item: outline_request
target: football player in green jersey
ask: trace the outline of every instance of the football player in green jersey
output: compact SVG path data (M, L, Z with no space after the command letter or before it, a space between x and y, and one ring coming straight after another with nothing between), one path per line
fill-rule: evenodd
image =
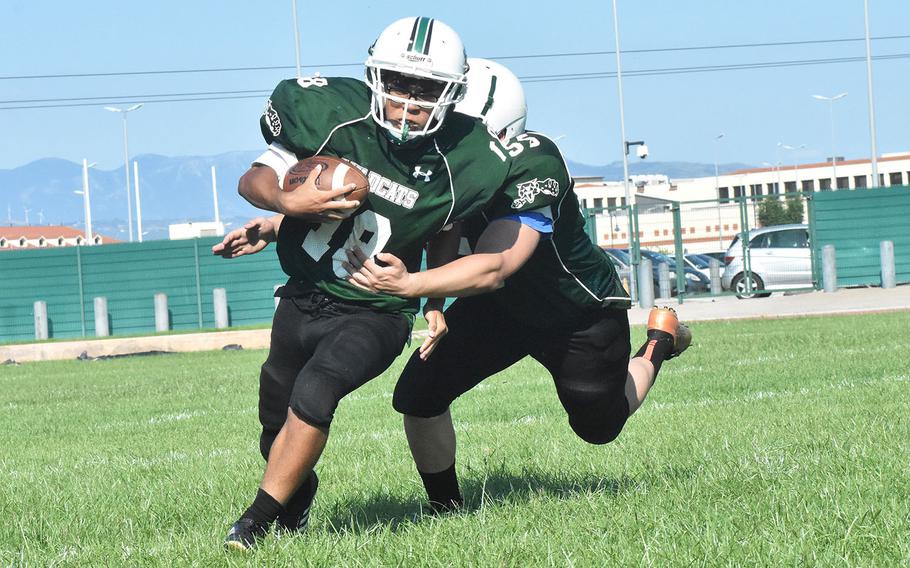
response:
M384 371L404 348L419 300L366 290L347 281L346 250L358 247L365 254L392 253L411 271L419 270L424 244L448 226L488 208L508 209L511 203L501 190L516 179L524 183L502 146L478 119L450 111L463 95L467 65L461 40L450 27L430 17L400 19L386 28L372 46L366 64L366 81L315 76L280 82L269 100L259 124L269 148L240 180L239 191L252 204L281 214L276 253L289 281L275 293L280 299L273 323L269 356L261 368L259 416L263 428L259 446L267 464L257 497L231 529L224 543L230 548L249 549L264 535L275 520L283 530L304 530L318 482L313 469L326 444L335 409L343 397ZM367 175L371 191L363 203L334 203L329 195L319 196L313 186L315 172L302 187L286 192L279 186L286 172L297 160L317 154L348 158ZM234 245L226 238L226 247L214 252L233 257ZM324 192L337 197L345 192ZM530 201L517 209L530 209Z
M464 223L474 253L432 270L411 274L400 260L389 254L377 254L382 266L355 248L347 265L352 281L368 289L410 297L462 296L446 312L448 334L429 359L415 352L399 379L392 404L403 415L409 446L433 507L447 509L462 503L455 470L455 434L448 407L456 398L489 377L530 354L550 371L573 432L591 444L606 444L618 436L628 417L642 404L664 360L679 354L692 338L671 309L654 309L649 320L648 340L631 361L627 310L631 304L608 257L588 238L569 174L557 147L542 134L524 131L526 108L520 81L509 71L495 62L471 59L467 95L455 109L481 118L504 140L503 148L534 174L533 182L513 187L512 212L488 210L478 224ZM534 210L517 211L526 201L534 203Z

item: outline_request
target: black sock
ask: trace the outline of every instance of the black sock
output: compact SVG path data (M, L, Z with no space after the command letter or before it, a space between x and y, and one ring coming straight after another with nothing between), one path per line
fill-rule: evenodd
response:
M655 380L662 363L673 351L675 347L673 337L668 333L663 331L652 329L647 332L647 340L634 357L641 357L649 361L653 364L655 371Z
M284 513L289 516L298 516L303 513L303 509L312 501L311 494L315 480L315 473L311 472L307 478L290 498L284 507Z
M265 491L260 488L253 503L243 514L241 518L249 518L257 522L270 523L274 521L283 508L281 504Z
M455 466L455 462L448 468L440 472L430 473L418 472L421 477L429 499L431 507L437 511L445 511L454 509L462 505L463 501L459 489Z

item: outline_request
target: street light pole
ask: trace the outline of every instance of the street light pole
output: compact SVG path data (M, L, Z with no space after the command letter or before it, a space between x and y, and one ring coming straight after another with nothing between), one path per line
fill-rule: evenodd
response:
M723 234L721 214L722 205L720 201L719 188L718 154L718 148L719 142L725 135L723 132L714 137L714 159L715 181L715 194L718 200L717 204L718 222L718 248L723 250Z
M302 76L301 71L300 39L299 32L296 0L292 0L293 21L295 40L296 70L298 80Z
M869 30L869 15L868 0L864 0L865 36L867 75L868 102L870 134L871 140L871 164L873 180L869 187L876 187L879 182L877 159L876 130L875 121L871 53L871 44Z
M792 151L800 150L806 148L805 144L802 144L797 147L795 147L779 142L779 147L785 150ZM797 192L799 192L798 163L794 156L794 166L795 184L795 188Z
M139 103L125 109L116 107L104 107L107 111L121 113L123 120L124 150L124 162L127 200L128 204L128 219L129 241L133 242L132 204L130 184L130 176L129 159L128 142L127 113L137 110L143 106L143 103Z
M623 182L625 201L628 219L629 254L631 263L630 286L630 295L633 305L637 300L637 261L633 245L633 222L632 218L633 208L629 187L629 171L624 120L624 105L622 83L621 56L619 26L616 0L612 0L617 76L618 96L623 163Z
M211 166L211 171L212 189L213 195L214 211L216 231L221 222L220 219L220 215L218 197L217 189L216 172L215 165Z
M831 136L832 159L832 163L834 187L832 189L837 189L836 162L835 137L833 106L833 102L847 96L847 91L831 97L827 97L822 95L812 95L812 97L818 100L827 101L829 104L829 113Z
M91 215L89 186L88 173L88 169L96 164L94 163L88 164L87 159L83 159L82 184L82 190L84 210L85 228L85 234L86 244L90 247L93 243L93 236Z
M133 165L134 182L136 205L137 227L137 239L139 243L143 243L143 238L141 206L141 202L139 181L138 162L134 160Z

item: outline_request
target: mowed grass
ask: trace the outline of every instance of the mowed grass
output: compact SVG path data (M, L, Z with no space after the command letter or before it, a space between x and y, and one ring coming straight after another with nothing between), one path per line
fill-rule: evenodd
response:
M423 495L390 394L404 355L389 371L342 402L319 471L322 483L307 536L267 540L251 555L223 551L221 543L227 529L254 496L263 468L258 452L257 376L265 351L214 352L88 362L47 362L0 368L0 565L476 566L763 565L881 566L910 565L910 372L907 365L910 313L694 324L695 344L683 357L666 363L648 400L613 444L590 447L572 434L546 371L529 359L491 379L453 405L459 437L459 470L467 507L463 512L438 518L422 514ZM644 330L635 329L633 341L638 346Z

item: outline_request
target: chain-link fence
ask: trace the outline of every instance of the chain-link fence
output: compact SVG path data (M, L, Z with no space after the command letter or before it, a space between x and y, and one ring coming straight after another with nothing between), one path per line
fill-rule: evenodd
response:
M811 247L810 219L812 204L811 195L796 193L764 195L745 195L744 189L732 197L717 200L675 201L639 197L637 204L588 211L587 224L590 237L610 255L633 298L678 298L681 303L685 298L710 295L734 294L741 298L764 297L775 291L782 292L815 288L818 279Z

